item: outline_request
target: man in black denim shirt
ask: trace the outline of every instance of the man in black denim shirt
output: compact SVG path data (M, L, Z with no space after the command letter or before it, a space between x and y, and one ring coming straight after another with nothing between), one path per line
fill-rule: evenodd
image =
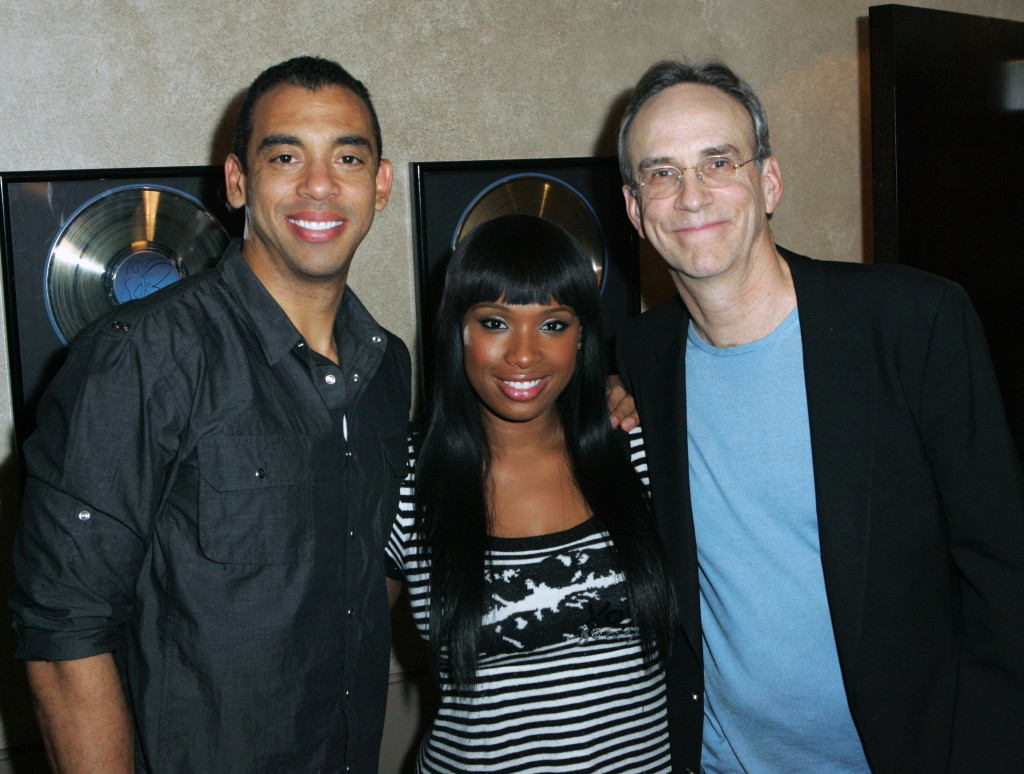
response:
M365 88L335 63L302 57L271 68L256 80L241 108L234 150L225 165L229 201L246 209L246 238L230 247L217 268L126 306L82 332L40 406L38 431L26 442L27 484L16 550L16 586L11 605L51 760L62 772L375 772L383 723L390 633L383 572L384 547L405 465L411 364L403 342L377 325L346 285L350 259L391 192L391 165L382 159L379 126Z

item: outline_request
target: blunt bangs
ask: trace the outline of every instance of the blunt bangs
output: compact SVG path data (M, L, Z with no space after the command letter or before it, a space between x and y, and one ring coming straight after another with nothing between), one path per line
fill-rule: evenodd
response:
M447 307L460 319L474 304L502 300L509 305L550 304L552 297L557 304L571 307L583 323L595 318L598 310L598 284L589 258L576 240L558 225L538 217L522 215L510 215L485 222L473 230L457 247L449 265L444 293Z

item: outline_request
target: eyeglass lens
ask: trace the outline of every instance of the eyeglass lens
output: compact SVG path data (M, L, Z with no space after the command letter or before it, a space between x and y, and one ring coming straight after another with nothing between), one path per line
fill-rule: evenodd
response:
M695 167L682 169L670 166L656 167L645 171L639 179L645 195L651 198L664 198L675 195L683 185L683 179L686 169L694 169L699 182L706 187L720 187L726 185L735 178L737 169L745 163L739 164L727 156L708 157Z

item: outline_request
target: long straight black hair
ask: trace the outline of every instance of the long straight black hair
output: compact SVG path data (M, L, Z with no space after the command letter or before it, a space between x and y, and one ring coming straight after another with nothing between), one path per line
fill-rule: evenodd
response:
M472 685L478 656L480 624L485 611L485 563L490 522L486 504L491 453L481 418L480 403L464 372L463 319L472 305L500 300L509 305L555 303L571 307L581 322L581 344L572 378L555 402L576 482L592 513L611 538L626 585L631 617L640 630L645 658L651 663L668 644L677 615L665 563L643 487L609 423L597 279L582 247L566 231L547 219L513 214L484 222L460 242L451 259L437 317L437 359L428 426L417 462L417 518L430 555L430 647L437 676L443 659L447 658L451 677L458 685Z

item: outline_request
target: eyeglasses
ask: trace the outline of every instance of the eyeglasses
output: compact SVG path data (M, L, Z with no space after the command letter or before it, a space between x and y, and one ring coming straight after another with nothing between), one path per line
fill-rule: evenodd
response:
M684 174L686 170L693 169L699 182L706 188L720 188L728 185L735 179L737 170L753 161L757 161L757 157L738 163L728 156L713 156L705 159L693 167L678 168L673 166L659 166L646 169L639 176L638 187L646 199L662 199L677 195L683 186Z

